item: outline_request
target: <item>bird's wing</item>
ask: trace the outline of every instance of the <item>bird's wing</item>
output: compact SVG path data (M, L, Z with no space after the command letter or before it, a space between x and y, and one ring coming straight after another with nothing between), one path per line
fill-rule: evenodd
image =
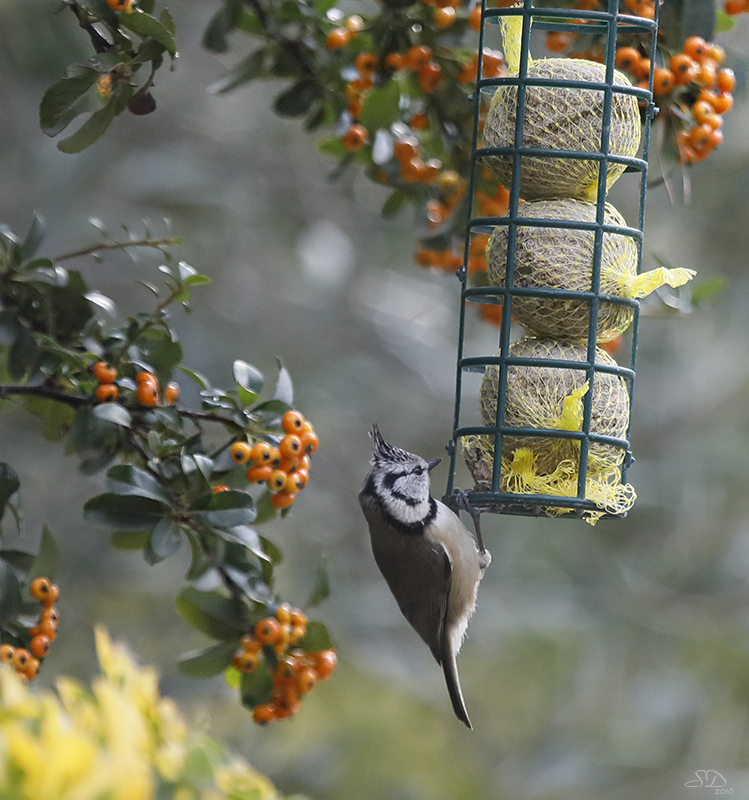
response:
M392 553L384 553L373 543L373 550L376 561L404 616L428 646L438 663L442 663L445 622L452 575L452 565L446 549L438 542L429 542L426 547L423 540L419 543L401 535L401 547L412 552L403 552L394 557Z

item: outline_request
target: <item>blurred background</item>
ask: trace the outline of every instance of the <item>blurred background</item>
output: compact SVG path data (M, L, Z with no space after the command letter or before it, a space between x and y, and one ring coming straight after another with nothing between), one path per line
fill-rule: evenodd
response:
M148 117L119 116L101 141L80 155L63 155L38 127L38 101L70 62L90 56L87 36L51 1L0 2L0 221L22 235L37 210L49 223L42 254L51 256L97 241L94 216L116 236L122 225L185 238L176 255L212 278L212 285L196 291L193 315L176 317L187 365L228 386L235 357L254 363L273 381L278 356L294 376L298 408L313 421L321 439L309 487L288 518L267 531L285 552L278 588L291 603L304 604L322 555L329 564L333 594L312 616L325 620L338 646L339 669L293 720L258 729L220 678L209 682L183 678L175 668L179 653L207 642L180 620L172 605L188 562L188 550L155 567L109 546L107 534L82 521L82 504L103 487L103 476L82 477L60 446L44 441L34 418L5 404L0 421L0 458L13 464L21 477L30 549L46 522L59 540L62 629L40 681L49 684L59 672L87 678L95 671L92 625L100 621L163 675L162 687L192 718L271 777L283 792L303 792L321 800L383 800L701 798L717 790L685 786L699 769L720 771L735 798L749 798L749 177L748 20L740 16L735 32L717 37L738 77L736 108L726 117L725 144L691 173L691 202L685 202L680 176L648 192L644 269L664 263L696 269L699 281L722 276L728 289L690 313L666 314L661 303L646 303L641 317L632 428L635 463L628 473L639 499L626 520L603 520L595 528L575 519L484 518L484 536L494 556L459 664L474 732L454 720L437 664L400 614L375 566L356 497L371 457L367 430L374 420L392 442L428 457L441 456L452 427L459 284L453 276L423 272L413 264L413 214L385 223L378 214L387 192L355 172L331 183L332 162L317 153L314 138L269 110L281 84L260 83L217 97L205 89L252 46L239 36L225 58L205 53L199 39L217 3L185 0L172 4L181 55L173 72L159 71L155 93L158 110ZM152 277L159 262L147 253L137 264L115 253L103 263L76 262L90 284L115 298L122 315L150 307L150 295L134 281ZM611 198L628 220L636 221L636 187L623 178ZM492 352L497 332L477 319L468 326L472 349ZM445 489L445 464L432 473L437 493Z

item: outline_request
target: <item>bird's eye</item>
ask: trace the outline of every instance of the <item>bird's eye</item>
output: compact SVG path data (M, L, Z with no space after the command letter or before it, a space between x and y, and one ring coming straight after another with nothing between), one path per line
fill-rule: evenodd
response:
M420 466L418 466L413 470L414 474L419 475L419 476L423 474L423 468Z

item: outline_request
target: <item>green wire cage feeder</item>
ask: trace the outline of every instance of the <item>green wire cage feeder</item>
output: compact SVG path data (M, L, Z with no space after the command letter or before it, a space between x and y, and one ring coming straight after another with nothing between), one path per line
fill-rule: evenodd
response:
M478 53L483 53L487 37L501 35L507 68L506 77L483 79L479 58L470 195L473 199L478 170L486 170L509 191L509 210L501 217L474 216L470 208L464 262L459 271L461 298L454 427L448 450L451 462L445 501L453 505L466 499L473 510L549 516L570 513L593 522L603 516L623 516L636 498L626 473L633 460L629 443L631 399L634 386L639 298L665 283L678 286L690 278L686 270L641 270L650 121L658 111L652 101L653 67L656 61L657 7L654 20L619 13L619 0L608 0L607 11L534 7L532 0L507 8L487 8L484 0ZM603 63L567 58L531 58L531 33L537 31L564 31L604 40ZM498 348L488 354L469 354L466 333L466 305L479 302L501 305ZM635 86L614 67L618 36L635 34L649 43L651 64L647 88ZM639 219L633 228L607 200L607 189L626 171L625 180L639 180ZM473 237L487 234L487 285L471 285L466 267ZM626 365L619 365L600 345L631 328L631 341ZM455 482L459 459L464 459L474 480L473 490L460 491ZM480 118L489 105L482 134Z

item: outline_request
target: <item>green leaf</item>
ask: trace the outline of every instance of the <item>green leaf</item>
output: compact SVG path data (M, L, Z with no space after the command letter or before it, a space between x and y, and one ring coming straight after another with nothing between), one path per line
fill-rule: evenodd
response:
M293 404L294 398L293 383L289 372L279 358L277 361L279 370L273 397L275 400L279 400L291 407Z
M331 135L326 137L322 137L317 144L318 150L323 154L336 157L342 157L348 155L341 141L341 136Z
M691 300L692 304L698 304L714 298L724 292L726 287L726 280L722 277L716 277L701 282L691 287Z
M229 49L227 34L236 27L242 15L242 7L241 0L225 0L223 6L211 19L204 33L202 42L204 47L215 52L225 52Z
M304 637L299 641L298 646L309 652L317 652L333 648L333 643L326 627L322 622L317 621L313 621L308 623Z
M12 495L20 488L20 481L17 474L12 466L8 463L2 462L0 465L0 519L2 519L6 506Z
M56 572L59 559L59 553L57 545L48 526L44 525L42 529L42 533L39 548L29 569L26 578L26 586L30 586L31 582L38 577L45 577L52 579Z
M306 607L314 607L318 605L330 596L330 588L329 573L327 559L323 556L320 560L318 566L315 585L306 603Z
M20 256L23 261L27 261L35 254L43 239L45 226L44 219L39 215L34 213L31 225L23 242L20 247Z
M253 366L239 359L234 361L233 366L233 375L238 387L240 400L245 407L252 404L259 396L264 384L264 377L262 373Z
M169 518L162 518L156 525L152 531L147 544L144 550L144 556L147 563L153 565L167 558L176 552L179 548L181 541L181 532L179 526Z
M118 22L117 15L109 7L105 0L78 0L79 4L88 10L108 26L112 32L118 31Z
M20 381L25 377L36 373L40 351L33 336L24 329L21 329L17 337L10 347L7 366L9 375L13 380Z
M240 684L241 702L246 708L253 709L258 705L265 704L271 700L273 687L273 680L270 672L266 669L261 668L250 674L242 674Z
M312 79L306 78L297 82L278 96L274 103L274 109L279 115L291 117L302 116L308 112L314 103L321 95L322 91L318 83Z
M715 33L717 34L729 32L735 28L736 22L736 18L727 14L724 10L718 8L716 18L716 24Z
M6 561L0 559L0 624L4 624L15 621L21 609L21 594L19 582L14 570Z
M81 152L100 138L106 131L116 115L115 104L111 99L106 106L93 114L88 119L75 134L57 143L57 147L60 151L69 154Z
M146 471L131 465L122 464L112 467L107 473L107 485L111 493L122 495L137 495L147 497L166 504L171 504L171 499L166 491L156 477Z
M208 678L216 676L225 670L231 665L233 656L237 648L238 643L236 639L208 646L182 654L178 660L178 668L181 673L188 676L198 678Z
M175 604L178 614L189 624L198 630L216 639L229 640L234 640L245 632L247 627L247 621L241 603L234 598L230 598L215 592L207 592L198 590L193 587L184 587L176 597Z
M173 32L155 18L136 8L132 13L121 15L119 20L121 27L126 28L144 38L149 37L153 39L164 47L173 59L176 55L176 44Z
M184 280L185 285L192 287L195 286L206 285L211 283L211 279L207 276L200 274L195 274L190 276Z
M409 194L400 189L397 189L391 193L385 202L381 210L381 215L386 219L392 219L399 211L408 197Z
M210 384L207 378L200 373L180 365L177 367L204 390L209 388Z
M95 85L99 77L99 73L95 69L85 68L74 76L64 78L50 86L44 94L41 101L39 115L41 129L49 136L54 136L61 132L75 117L83 113L93 112L102 107L103 101Z
M255 510L253 498L245 492L231 490L212 494L206 508L197 512L196 516L203 520L212 527L227 528L232 528L236 526L248 525L255 521L257 514Z
M369 131L375 131L381 128L386 128L399 119L400 111L399 106L401 93L400 86L396 80L390 80L384 87L370 89L363 107L359 115L358 122Z
M93 409L93 414L98 418L126 428L130 427L132 420L130 412L123 406L115 402L103 403L96 405Z
M215 94L223 93L254 79L266 75L266 69L265 65L266 57L266 50L261 48L253 53L240 63L231 71L213 83L208 87L208 91Z
M113 548L120 550L143 550L147 545L151 535L151 531L115 531L110 536L110 543Z
M168 505L149 497L134 495L123 495L111 493L103 493L89 500L84 507L84 518L94 524L109 527L120 530L152 530L159 521L169 514L170 510Z

